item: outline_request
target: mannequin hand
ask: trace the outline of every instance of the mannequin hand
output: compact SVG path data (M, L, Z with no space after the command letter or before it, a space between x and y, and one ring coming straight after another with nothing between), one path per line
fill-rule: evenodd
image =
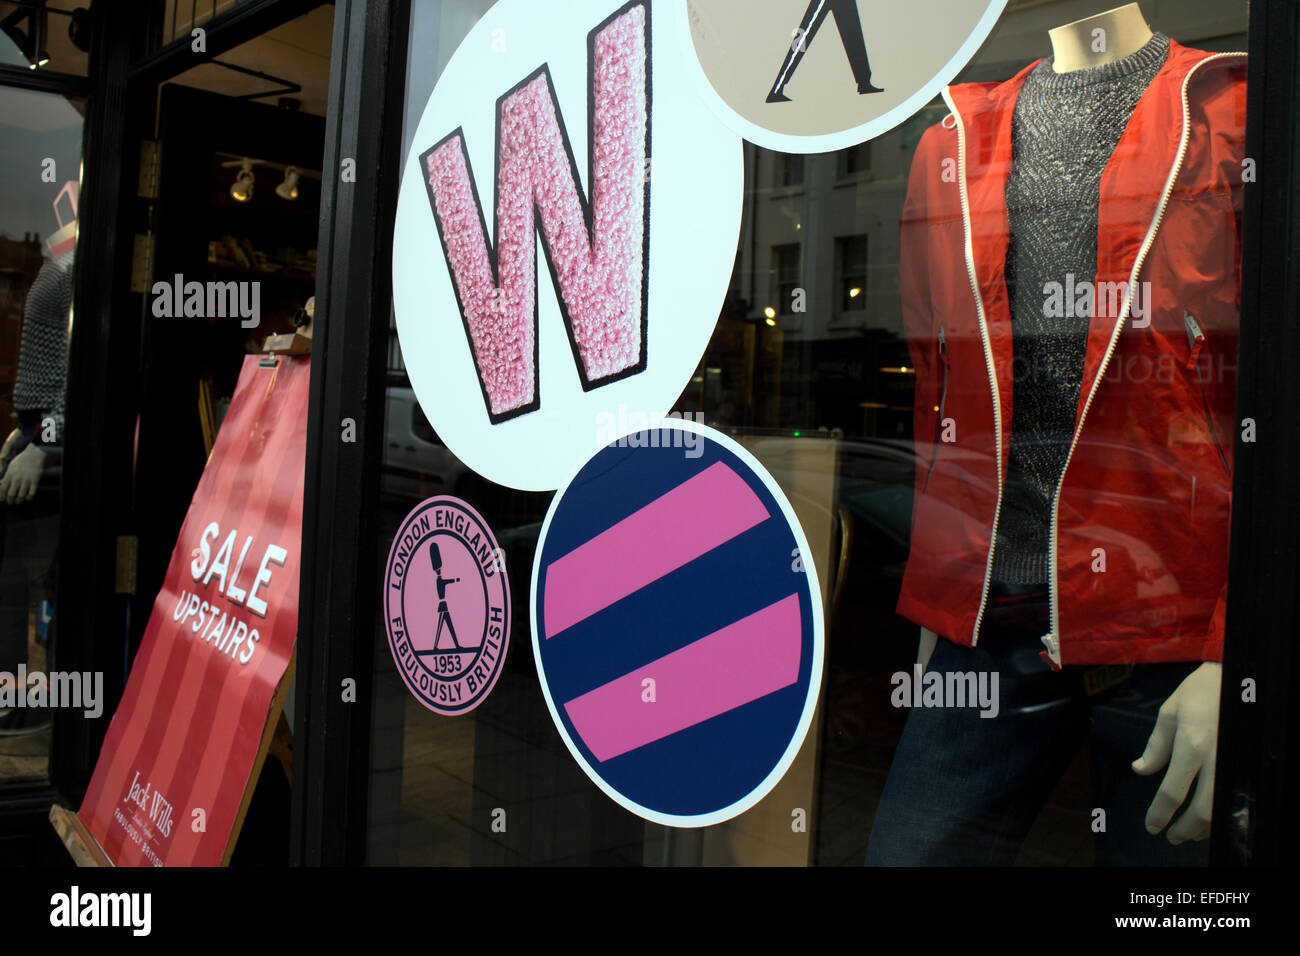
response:
M15 428L6 438L0 450L0 466L7 464L12 456L14 448L20 439L22 434L20 429Z
M46 453L34 445L28 445L9 465L0 481L0 499L10 505L21 504L31 499L35 495L43 470Z
M1146 829L1153 835L1163 830L1185 799L1194 778L1198 778L1195 793L1187 809L1166 835L1169 842L1176 845L1189 840L1202 840L1210 834L1214 780L1221 674L1221 664L1207 661L1188 676L1161 706L1155 728L1142 755L1131 766L1140 776L1153 774L1168 764L1168 769L1159 790L1146 815Z
M938 635L934 632L923 627L920 632L920 638L918 646L917 658L917 662L924 670L938 642Z

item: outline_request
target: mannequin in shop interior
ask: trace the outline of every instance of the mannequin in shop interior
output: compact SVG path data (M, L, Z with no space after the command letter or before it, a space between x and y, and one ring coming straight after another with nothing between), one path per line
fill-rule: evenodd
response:
M1157 802L1152 804L1146 818L1147 829L1153 833L1162 831L1180 805L1192 778L1201 773L1187 825L1169 833L1170 841L1201 840L1209 835L1221 683L1221 662L1204 662L1186 678L1165 703L1169 719L1158 722L1143 753L1132 763L1135 773L1152 774L1169 765ZM1134 54L1152 39L1152 32L1137 3L1133 3L1048 31L1053 51L1053 70L1061 74L1099 66ZM1094 41L1098 29L1110 40L1103 51L1096 51Z
M74 254L70 251L58 259L47 259L28 293L25 310L19 369L14 391L14 404L20 421L7 437L0 451L0 500L9 505L24 504L35 496L53 447L61 445L68 314L71 302L71 277Z
M74 216L51 235L45 244L49 254L27 294L24 306L19 362L12 399L19 421L0 448L0 502L9 505L24 504L35 496L52 451L62 445L63 413L77 223L75 213L78 183L69 181L59 195L70 197Z
M53 595L59 507L57 483L43 480L60 464L76 223L77 182L69 182L55 201L56 216L61 202L70 204L71 217L46 239L47 256L25 296L19 358L12 399L18 422L0 448L0 671L13 672L18 662L30 659L29 617L36 609L38 643L41 619ZM38 732L48 721L48 715L29 707L0 712L0 736Z
M1091 724L1096 772L1098 746L1133 747L1129 782L1146 776L1145 814L1112 804L1109 827L1119 830L1137 812L1147 834L1165 833L1170 845L1203 840L1209 834L1220 687L1235 382L1203 374L1205 358L1235 358L1244 101L1244 60L1189 49L1150 29L1138 4L1132 3L1048 31L1053 54L1004 83L951 86L945 96L953 113L924 137L914 161L903 225L902 291L908 339L917 367L916 434L919 460L912 549L898 612L922 625L917 665L948 673L993 670L1003 674L1005 721L913 709L873 831L867 863L988 862L987 853L1010 859L1073 752L1057 740L1082 740ZM904 831L951 807L903 807L926 798L926 781L982 772L983 766L948 742L978 732L1006 774L974 783L966 823L914 852ZM946 450L946 430L960 450L982 454L983 473ZM1170 237L1209 235L1202 260ZM1087 289L1085 296L1061 306L1060 289ZM1098 690L1116 664L1131 676ZM942 173L957 158L959 183ZM1139 376L1134 369L1161 369L1161 378ZM1111 723L1123 731L1099 745ZM1117 777L1114 792L1134 788Z
M1114 62L1136 53L1152 39L1153 33L1137 3L1130 4L1052 29L1048 34L1053 53L1052 70L1058 73L1069 73ZM1096 33L1101 30L1106 43L1098 44Z

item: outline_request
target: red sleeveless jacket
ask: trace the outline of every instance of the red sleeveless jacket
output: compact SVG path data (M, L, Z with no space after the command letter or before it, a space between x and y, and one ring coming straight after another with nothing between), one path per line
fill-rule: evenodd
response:
M1091 318L1073 442L1056 495L1049 538L1051 631L1042 638L1052 664L1222 660L1234 440L1243 427L1234 414L1240 285L1240 217L1242 184L1254 178L1245 154L1245 54L1210 54L1171 42L1167 60L1141 99L1101 179L1095 288L1063 290L1054 307L1087 309ZM909 558L897 612L959 644L977 644L985 609L1008 458L1014 386L1011 322L1004 274L1008 245L1006 188L1012 155L1012 116L1018 94L1033 64L1005 83L955 85L944 92L951 114L924 134L913 161L901 232L901 293L905 332L917 378L914 418L918 464Z

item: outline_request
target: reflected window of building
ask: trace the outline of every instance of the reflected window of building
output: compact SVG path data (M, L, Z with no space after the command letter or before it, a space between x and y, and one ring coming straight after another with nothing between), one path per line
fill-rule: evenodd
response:
M772 245L772 293L777 312L782 315L791 315L795 292L800 285L801 247L799 243Z
M773 157L773 188L786 188L802 186L804 182L804 156L776 153Z
M871 172L872 142L866 142L837 152L837 179L852 179L863 178Z
M866 311L868 235L836 237L835 244L836 288L838 308L842 312Z

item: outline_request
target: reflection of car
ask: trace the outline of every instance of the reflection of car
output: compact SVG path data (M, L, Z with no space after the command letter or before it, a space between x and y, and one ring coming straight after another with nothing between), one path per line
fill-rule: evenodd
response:
M418 501L436 494L463 494L465 478L471 473L440 441L417 402L413 390L408 387L390 386L386 393L386 429L381 488L384 495Z
M894 440L842 441L838 458L839 483L838 498L857 518L869 521L894 542L906 548L908 542L914 471L921 466L911 442ZM1114 467L1140 471L1149 476L1152 488L1177 488L1179 482L1176 463L1169 455L1131 443L1085 440L1082 444L1090 446L1092 455L1115 463ZM995 494L986 476L993 471L979 454L944 445L928 457L931 462L940 457L947 472L959 474L963 482L989 485L989 495ZM1171 512L1177 507L1171 499L1157 496L1122 498L1111 493L1102 493L1120 504L1131 504L1140 501L1144 507Z
M950 445L938 446L922 462L912 441L887 439L839 440L836 456L802 455L796 451L799 443L826 439L812 437L755 442L753 450L775 478L788 488L824 486L825 476L811 473L819 467L835 468L835 509L839 518L838 548L849 567L835 575L842 582L846 572L858 582L898 576L909 553L911 518L915 502L914 479L917 469L937 459L949 476L967 484L984 484L989 497L996 494L989 479L995 470L982 455ZM1197 490L1186 478L1180 483L1177 459L1169 450L1112 440L1085 439L1091 458L1112 462L1114 467L1143 473L1152 492L1149 496L1120 496L1110 492L1097 492L1119 509L1139 503L1151 513L1164 513L1169 521L1186 520L1185 509L1195 505ZM1164 558L1142 542L1113 529L1095 528L1092 532L1113 557L1124 555L1118 565L1135 569L1137 593L1147 598L1166 596L1172 599L1185 590L1169 571ZM930 497L926 507L951 512L951 526L958 529L968 520L945 502ZM830 502L821 502L819 510L829 510ZM843 546L846 530L851 547Z
M856 524L855 532L882 539L872 544L871 550L887 564L905 556L909 538L915 464L912 442L871 439L865 440L838 440L835 456L800 454L801 444L829 440L815 433L803 438L759 439L750 443L751 450L792 498L808 498L800 489L826 487L827 477L817 472L819 468L833 467L836 473L829 477L835 490L834 509L845 508ZM818 511L832 510L832 501L814 502ZM880 554L881 546L894 553L889 557Z

